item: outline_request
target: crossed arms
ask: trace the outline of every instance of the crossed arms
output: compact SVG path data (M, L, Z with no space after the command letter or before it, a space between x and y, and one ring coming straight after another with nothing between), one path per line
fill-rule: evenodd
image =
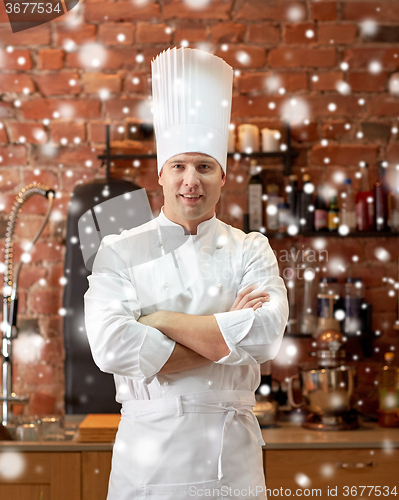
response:
M146 316L141 316L137 321L143 324L157 329L177 343L170 357L159 372L165 374L178 372L199 367L218 360L228 355L230 351L224 339L214 315L204 316L194 315L161 310ZM251 308L255 311L265 302L269 301L269 294L261 290L257 290L255 285L250 285L240 292L229 311Z

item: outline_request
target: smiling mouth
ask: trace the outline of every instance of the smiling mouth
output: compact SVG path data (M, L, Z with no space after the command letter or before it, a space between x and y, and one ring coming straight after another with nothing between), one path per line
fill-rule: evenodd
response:
M202 195L186 195L180 194L180 196L186 199L198 199L202 197Z

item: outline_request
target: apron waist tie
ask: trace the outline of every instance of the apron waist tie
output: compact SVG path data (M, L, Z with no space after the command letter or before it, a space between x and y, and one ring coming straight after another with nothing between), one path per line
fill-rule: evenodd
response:
M131 400L123 402L122 410L122 414L127 416L154 412L171 413L181 417L185 413L226 413L226 417L223 424L220 451L218 459L218 477L219 481L223 477L222 464L222 456L225 433L230 426L235 415L241 415L256 421L254 426L258 441L259 446L265 445L259 424L252 410L256 403L254 394L250 391L213 391L210 393L204 393L188 395L179 395L169 398L162 398L154 400ZM223 398L228 403L224 406Z

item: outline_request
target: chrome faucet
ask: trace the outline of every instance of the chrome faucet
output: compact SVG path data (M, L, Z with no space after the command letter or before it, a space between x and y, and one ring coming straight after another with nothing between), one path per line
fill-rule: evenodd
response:
M13 244L12 240L16 221L22 210L22 206L32 195L39 194L46 197L49 201L48 208L43 222L39 230L25 252L29 253L43 230L49 218L52 207L55 194L54 190L40 183L32 183L23 188L17 195L9 217L6 231L5 250L5 264L3 298L3 321L1 326L2 334L2 344L1 353L3 358L2 365L2 396L0 393L0 399L2 411L1 423L5 427L11 423L12 415L11 406L16 403L25 404L29 402L29 396L17 396L12 389L12 340L17 337L18 333L16 325L17 321L18 293L18 281L23 259L18 264L16 268L15 279L13 276Z

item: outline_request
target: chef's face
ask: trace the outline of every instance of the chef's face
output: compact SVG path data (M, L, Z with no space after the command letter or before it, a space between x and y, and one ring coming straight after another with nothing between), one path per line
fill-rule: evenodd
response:
M170 220L187 228L191 234L196 234L198 224L211 218L215 212L215 206L220 197L221 189L225 182L225 175L217 161L210 156L200 153L184 153L171 157L163 166L158 181L163 188L164 198L164 213Z

